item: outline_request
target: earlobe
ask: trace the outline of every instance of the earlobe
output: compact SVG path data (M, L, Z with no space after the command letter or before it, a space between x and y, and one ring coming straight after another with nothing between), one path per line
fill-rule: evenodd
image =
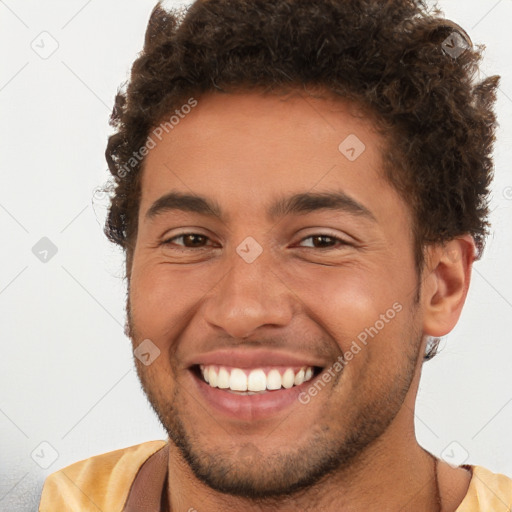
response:
M425 335L437 337L446 335L454 328L460 316L467 294L470 282L472 266L475 256L475 246L473 238L469 235L465 235L431 248L429 256L429 275L423 289L424 318L423 329Z

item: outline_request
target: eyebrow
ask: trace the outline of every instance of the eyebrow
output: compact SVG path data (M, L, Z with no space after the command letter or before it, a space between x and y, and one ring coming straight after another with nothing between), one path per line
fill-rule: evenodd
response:
M314 192L301 193L279 198L272 203L267 211L267 215L270 220L275 220L290 215L304 214L322 210L330 210L348 213L357 216L363 217L376 222L376 218L370 210L342 191L336 192ZM166 194L155 201L145 214L146 219L151 220L162 213L175 210L191 212L223 219L223 214L220 205L215 201L199 195L172 191Z

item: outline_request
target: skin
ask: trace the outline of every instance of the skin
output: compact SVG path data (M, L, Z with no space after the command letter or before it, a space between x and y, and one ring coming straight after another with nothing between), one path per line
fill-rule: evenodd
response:
M135 360L142 386L170 437L169 496L172 511L239 510L406 511L412 506L417 512L438 510L433 457L417 443L414 428L414 410L427 336L444 336L455 326L466 297L475 248L470 236L462 236L442 246L428 246L423 274L418 276L414 263L411 213L406 203L384 178L382 158L386 140L376 132L370 119L353 113L355 108L339 99L310 97L301 92L280 96L246 93L224 95L210 94L199 97L197 106L149 152L144 165L138 229L129 285L129 334L135 346L149 338L162 352L148 367ZM298 401L267 418L251 421L229 417L218 412L196 391L188 365L193 358L220 347L248 351L263 347L312 360L325 369L350 349L352 341L397 302L402 308L307 405ZM374 219L344 211L324 209L270 220L265 211L275 198L303 192L341 191L369 209ZM198 194L218 203L224 215L222 220L196 212L168 210L149 220L146 214L156 200L171 191ZM437 461L443 512L454 511L465 496L471 475L468 471ZM365 151L354 161L349 161L337 148L352 133L365 144ZM256 239L264 252L249 264L235 250L248 235ZM179 238L182 233L196 233L207 238ZM345 241L309 237L322 234Z

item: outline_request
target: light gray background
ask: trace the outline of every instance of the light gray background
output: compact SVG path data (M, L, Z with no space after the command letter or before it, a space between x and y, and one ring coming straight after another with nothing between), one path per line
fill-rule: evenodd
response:
M102 232L106 203L94 190L108 178L103 154L110 129L107 123L116 89L128 76L129 67L142 47L144 31L154 0L70 0L64 1L0 0L0 117L2 150L0 154L0 331L2 352L0 359L0 511L35 511L45 476L55 470L86 457L154 439L165 439L165 434L141 392L133 366L129 340L123 335L125 291L122 253L108 243ZM458 327L443 341L441 354L425 365L418 401L416 423L419 442L436 455L485 466L494 471L512 475L512 408L510 319L512 315L512 273L510 269L512 242L512 63L510 56L512 41L512 0L443 0L440 4L447 16L465 27L475 43L487 44L484 73L503 75L497 108L501 125L496 150L496 175L493 191L493 232L482 261L476 264L470 294ZM32 248L42 237L48 237L59 251L44 264L32 253ZM59 44L52 56L44 54Z

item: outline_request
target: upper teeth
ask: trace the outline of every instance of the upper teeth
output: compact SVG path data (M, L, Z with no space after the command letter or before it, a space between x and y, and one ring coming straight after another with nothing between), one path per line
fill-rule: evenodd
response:
M253 392L269 390L277 390L282 387L287 389L300 384L311 379L313 375L314 371L313 367L303 367L296 371L292 368L288 368L281 374L279 370L275 369L271 369L267 372L260 368L249 370L212 365L199 365L204 379L212 387L217 387L223 389L229 389L233 391L248 391Z

